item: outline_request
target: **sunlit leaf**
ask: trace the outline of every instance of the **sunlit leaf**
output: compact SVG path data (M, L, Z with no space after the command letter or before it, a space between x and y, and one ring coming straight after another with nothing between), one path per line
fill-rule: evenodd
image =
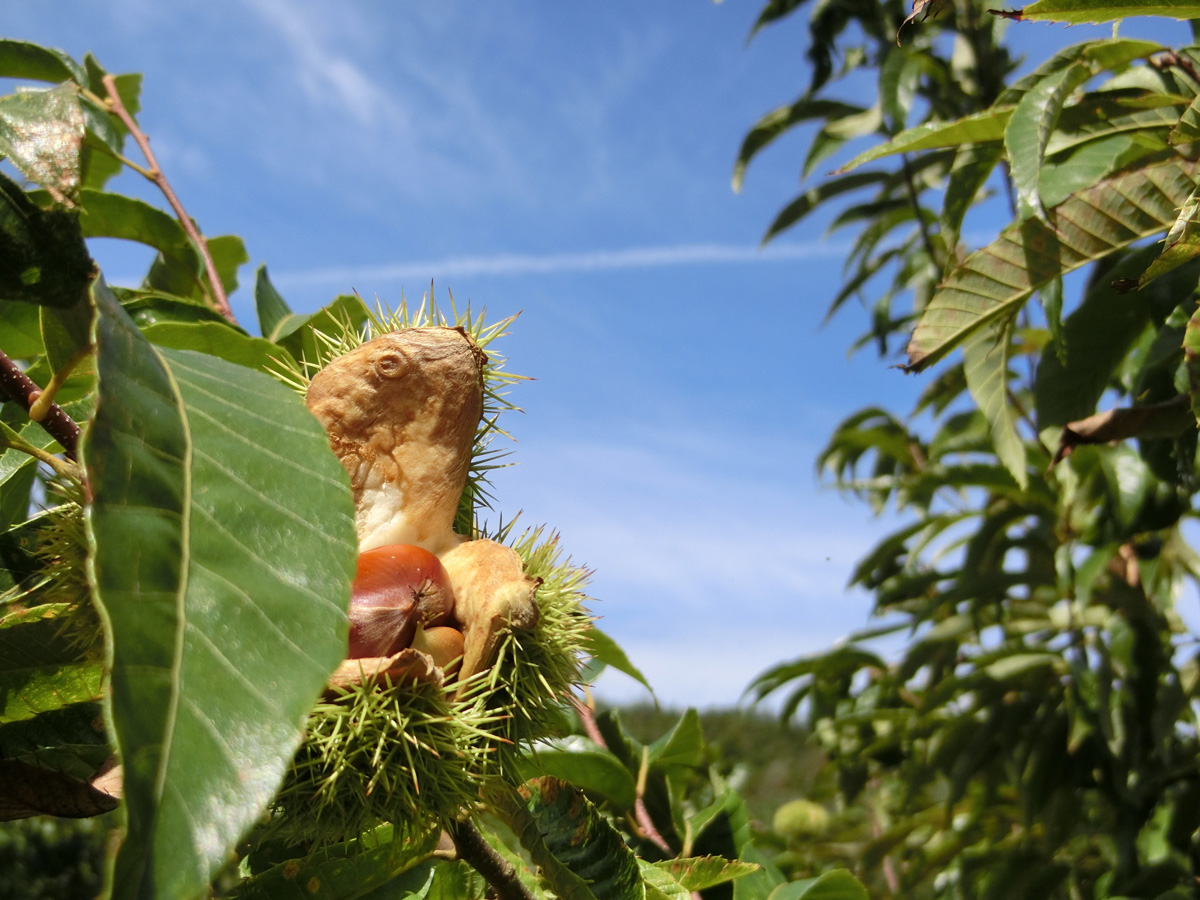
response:
M20 92L0 98L0 155L8 157L16 168L29 180L43 186L57 203L71 205L79 189L81 165L80 153L85 131L84 118L75 85L63 85L52 89Z
M1176 211L1192 192L1197 163L1179 161L1116 177L1075 195L1048 213L1053 228L1035 218L1009 226L994 243L974 253L950 273L922 314L908 348L908 371L919 371L933 364L985 325L1015 314L1034 292L1050 280L1159 231L1176 219Z
M887 142L862 153L838 169L838 173L845 173L877 159L894 154L929 149L950 147L1003 140L1006 126L1016 107L994 107L950 122L931 122L903 131Z
M265 376L203 354L153 349L105 287L96 286L99 393L98 412L87 433L83 454L93 495L88 517L95 595L109 630L113 727L124 765L127 832L117 855L113 877L114 897L192 898L204 888L274 793L301 738L303 717L344 653L348 596L356 548L351 496L344 471L328 450L327 437L292 390Z
M205 240L217 271L218 276L227 295L234 293L238 287L238 269L250 260L243 239L235 235L219 235ZM208 279L206 274L204 279L207 284Z
M85 190L80 193L80 204L86 213L80 218L84 235L88 237L118 238L138 242L154 248L192 273L192 283L199 277L199 258L190 240L177 220L166 212L136 198L102 191Z
M256 269L255 292L256 310L261 333L265 336L273 334L277 326L283 319L292 314L290 308L271 282L267 272L267 268L264 263Z
M1154 279L1195 258L1200 255L1200 188L1196 188L1180 208L1179 214L1164 240L1162 252L1137 280L1137 288L1141 288Z
M1068 24L1101 23L1131 16L1159 16L1182 20L1200 18L1200 3L1195 0L1179 0L1175 2L1160 0L1120 0L1116 2L1094 2L1090 0L1039 0L1026 7L1012 11L990 10L996 14L1018 20L1062 22Z
M384 826L375 832L345 843L323 848L318 851L282 862L241 882L232 896L237 900L344 900L349 897L377 896L373 891L382 890L378 896L392 899L424 897L434 877L437 866L427 857L436 844L436 839L421 841L393 840L392 826Z
M551 775L611 801L621 810L633 809L636 793L635 776L610 752L586 738L577 735L541 743L534 746L528 760L528 777Z
M39 355L44 352L39 325L39 308L30 304L12 303L1 303L0 308L0 347L11 359L24 359Z
M86 81L84 72L75 60L63 51L23 41L5 39L0 41L0 77L36 80L53 83L72 81L82 84Z
M1045 210L1042 203L1038 182L1047 145L1064 104L1074 90L1089 79L1093 73L1092 68L1084 63L1076 63L1045 78L1025 94L1018 103L1005 129L1005 144L1014 186L1017 192L1018 202L1026 205L1038 218L1045 220Z
M583 648L584 652L599 661L629 676L645 687L653 694L653 689L643 673L631 662L623 649L605 632L594 626L585 633Z

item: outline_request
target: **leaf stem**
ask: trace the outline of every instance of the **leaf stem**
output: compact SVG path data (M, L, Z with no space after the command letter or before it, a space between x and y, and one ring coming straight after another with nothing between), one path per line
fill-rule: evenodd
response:
M148 170L137 166L133 167L158 187L174 211L182 227L195 244L202 257L209 280L209 288L214 307L229 321L236 326L237 322L230 306L206 240L184 208L167 179L151 149L148 137L139 127L120 99L114 76L106 75L101 79L108 96L105 103L126 127L138 145L149 166Z
M41 418L34 418L31 410L42 393L41 389L0 349L0 398L6 397L19 405L49 434L61 445L67 458L73 461L77 460L78 440L81 428L55 403L51 402Z
M454 843L458 857L464 860L479 872L493 889L498 900L535 900L533 895L520 880L513 865L499 855L487 842L470 821L448 823L446 829Z

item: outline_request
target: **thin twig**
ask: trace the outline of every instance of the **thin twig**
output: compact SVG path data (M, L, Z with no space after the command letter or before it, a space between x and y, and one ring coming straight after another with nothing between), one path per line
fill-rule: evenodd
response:
M535 900L534 896L520 880L513 865L499 855L469 821L450 823L446 829L452 839L458 856L478 871L493 889L498 900Z
M21 406L28 413L43 391L0 349L0 399L6 397ZM76 461L80 428L56 403L51 403L43 417L35 421L63 447L64 453L71 460Z
M113 75L105 75L102 80L108 96L106 104L127 128L142 152L149 166L149 170L139 170L157 185L174 211L182 227L195 244L203 259L208 276L213 303L217 311L233 324L238 324L229 303L206 240L185 210L164 174L151 149L148 138L122 103Z
M634 808L635 821L643 836L649 840L669 857L675 857L676 853L661 835L649 814L643 799L648 768L648 756L644 753L636 789ZM592 707L575 696L570 694L570 700L579 714L585 730L591 740L603 748L609 749L598 727Z

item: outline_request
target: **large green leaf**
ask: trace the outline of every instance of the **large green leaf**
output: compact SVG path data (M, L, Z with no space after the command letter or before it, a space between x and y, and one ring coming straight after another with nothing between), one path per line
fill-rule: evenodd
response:
M933 364L984 326L1014 315L1036 290L1047 282L1166 228L1193 190L1197 163L1180 160L1121 175L1079 192L1049 212L1050 225L1033 218L1007 227L996 241L974 253L950 273L923 312L908 347L908 371L919 371Z
M644 674L634 665L625 652L607 633L593 625L584 636L583 651L594 659L631 677L644 686L653 696L653 689Z
M1028 484L1025 447L1016 427L1017 416L1008 399L1009 366L1012 319L992 323L980 331L964 344L964 371L968 388L976 404L989 421L992 440L997 456L1023 490Z
M760 867L754 863L728 860L720 857L707 856L701 857L680 858L652 863L642 863L643 874L650 866L670 875L685 891L698 891L748 875L758 871Z
M1166 143L1165 135L1161 129L1142 129L1129 132L1112 133L1078 144L1071 149L1046 160L1040 172L1039 185L1040 194L1045 207L1057 206L1071 196L1117 173L1177 159L1178 153Z
M238 272L241 266L249 262L249 256L242 238L236 235L220 235L204 239L209 251L226 295L232 295L238 288ZM206 273L204 280L207 284L208 278Z
M39 322L39 308L29 304L0 302L0 348L12 359L24 359L40 355L44 350L41 338Z
M318 332L334 336L363 327L368 318L368 310L359 295L340 295L320 310L310 314L290 314L279 320L272 331L265 336L288 350L295 359L311 363L322 358L323 344L316 336Z
M1102 2L1094 0L1039 0L1028 6L1014 11L994 12L1009 18L1020 20L1062 22L1068 24L1098 23L1136 16L1160 16L1182 20L1200 18L1200 3L1195 0L1121 0Z
M327 437L292 390L259 373L202 354L153 349L104 285L96 285L99 401L83 450L92 496L87 522L95 597L107 625L112 692L110 716L124 765L127 830L113 869L114 897L190 898L202 891L273 795L301 738L304 716L345 651L348 600L356 547L351 496L344 471L328 450Z
M1093 74L1092 67L1080 61L1045 78L1025 94L1018 103L1005 129L1005 145L1009 160L1012 180L1017 192L1018 201L1045 221L1045 213L1039 189L1039 178L1046 149L1063 106L1074 90L1088 80Z

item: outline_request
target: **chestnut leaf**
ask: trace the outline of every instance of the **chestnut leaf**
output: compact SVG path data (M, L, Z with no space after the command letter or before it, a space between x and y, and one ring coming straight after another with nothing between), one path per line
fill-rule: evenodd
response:
M102 281L95 285L98 401L82 452L92 496L87 517L95 598L105 622L111 680L110 727L123 762L127 828L112 871L112 896L184 900L202 892L273 796L301 739L304 717L344 653L347 630L346 611L357 551L348 477L328 448L326 435L293 391L265 375L201 353L153 348Z

